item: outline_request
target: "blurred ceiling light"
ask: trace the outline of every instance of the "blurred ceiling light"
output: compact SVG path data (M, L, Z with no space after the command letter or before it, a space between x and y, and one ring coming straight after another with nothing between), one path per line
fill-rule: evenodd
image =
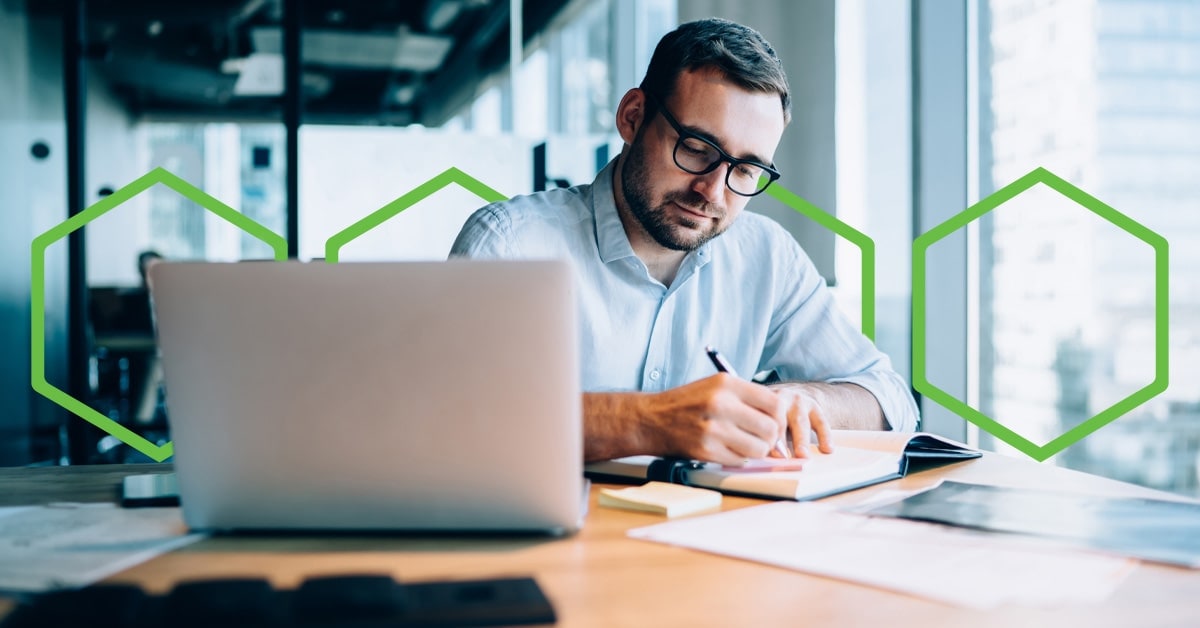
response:
M302 72L302 85L305 96L311 98L318 98L328 93L331 89L334 81L328 76L323 73L313 72Z
M464 4L462 0L432 0L426 7L423 18L425 26L428 30L436 32L444 29L451 25L461 12Z
M222 61L220 68L221 73L226 74L239 74L242 70L245 64L246 58L230 58Z
M397 33L397 48L392 64L392 68L421 72L427 72L435 70L440 67L451 48L454 40L449 36L419 34L411 32L405 27L401 27Z
M304 62L339 67L368 68L387 68L419 72L428 72L439 68L453 45L453 37L413 33L402 26L393 34L382 34L326 30L305 30L301 41ZM282 50L281 30L277 27L261 27L251 30L251 39L256 52L280 54Z
M395 86L392 90L391 99L394 104L402 106L410 105L414 101L417 90L417 86L413 84Z
M233 94L239 96L272 96L282 94L284 87L283 57L279 54L267 53L254 53L243 60L241 71L234 86Z

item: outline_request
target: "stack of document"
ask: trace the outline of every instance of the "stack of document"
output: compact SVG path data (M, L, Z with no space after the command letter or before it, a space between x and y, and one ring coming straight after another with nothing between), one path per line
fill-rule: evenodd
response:
M204 538L202 534L189 534L182 520L179 508L151 508L123 509L107 503L92 504L62 503L42 506L0 508L0 590L30 592L85 586L165 552Z

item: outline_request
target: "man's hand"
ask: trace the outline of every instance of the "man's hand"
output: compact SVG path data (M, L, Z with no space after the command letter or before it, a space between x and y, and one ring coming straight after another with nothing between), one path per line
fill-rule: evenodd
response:
M811 400L808 407L815 406L828 429L851 430L885 430L890 429L879 403L871 392L856 384L849 383L799 382L784 382L770 385L771 389L782 394L786 391L807 396ZM815 432L818 426L814 422L813 427ZM806 414L813 415L811 410Z
M733 465L742 464L748 458L764 458L782 436L787 424L786 414L787 406L777 393L763 386L723 373L718 374L671 390L649 396L646 405L648 425L657 438L662 453Z
M831 454L833 450L829 424L821 406L813 396L800 387L794 386L780 389L776 391L785 407L788 430L788 446L792 455L801 458L809 457L809 446L812 434L816 433L819 451Z
M585 458L590 461L642 454L683 457L738 466L747 459L766 457L790 430L795 455L806 455L801 449L804 420L818 436L822 451L829 451L827 422L819 406L789 391L785 393L722 373L659 393L584 393Z

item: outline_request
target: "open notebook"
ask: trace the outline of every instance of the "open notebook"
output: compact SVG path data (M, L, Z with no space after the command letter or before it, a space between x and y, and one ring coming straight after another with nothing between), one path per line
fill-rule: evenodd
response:
M815 499L906 476L913 464L950 462L980 457L981 453L963 444L933 434L874 431L835 431L833 433L834 453L823 454L812 448L810 458L803 461L803 470L750 471L743 469L730 469L718 464L647 456L634 456L585 465L585 474L597 481L624 479L666 481L715 489L724 493L798 500Z

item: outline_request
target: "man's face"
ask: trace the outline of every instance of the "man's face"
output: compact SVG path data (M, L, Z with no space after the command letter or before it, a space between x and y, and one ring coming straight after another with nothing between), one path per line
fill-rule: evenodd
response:
M643 122L628 150L621 172L621 184L626 205L642 230L663 248L678 251L694 250L726 230L741 212L749 199L728 189L726 178L730 165L724 162L713 171L702 175L689 174L676 165L673 155L679 135L660 112ZM733 156L770 164L784 129L783 114L778 94L749 92L729 82L718 72L709 69L681 73L672 97L662 104L685 130L709 140Z

